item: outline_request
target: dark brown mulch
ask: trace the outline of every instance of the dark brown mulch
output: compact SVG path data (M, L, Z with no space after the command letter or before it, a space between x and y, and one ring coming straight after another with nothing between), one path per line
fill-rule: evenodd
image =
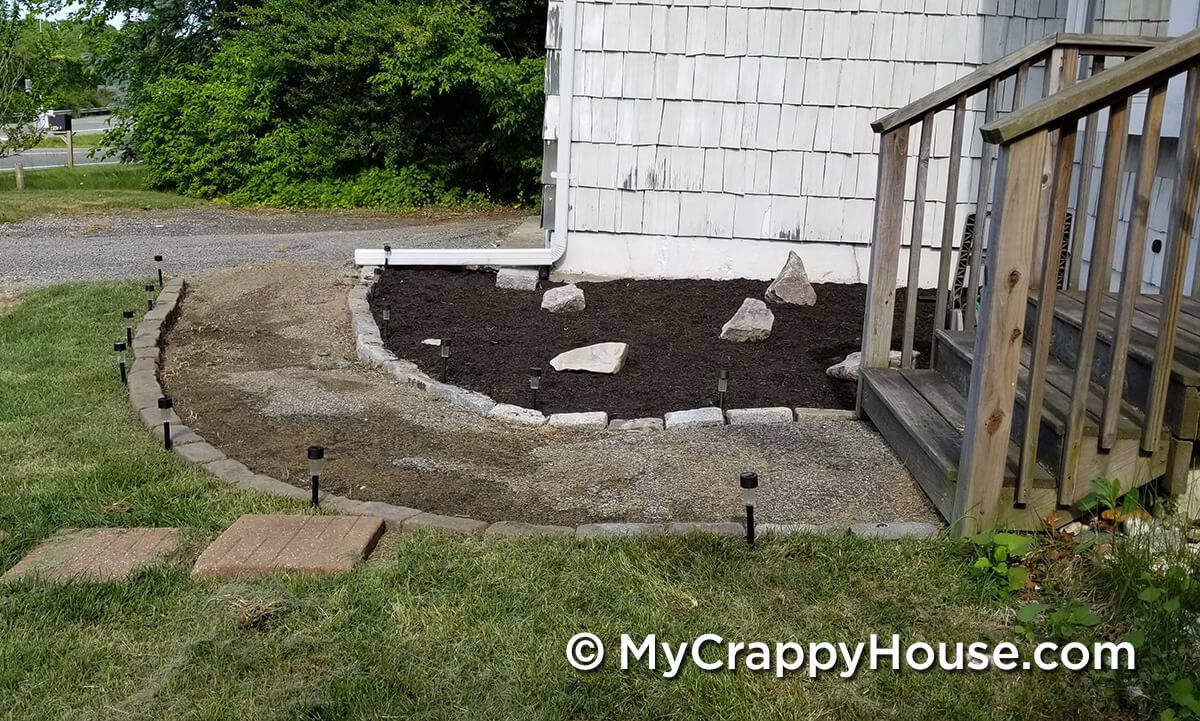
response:
M544 412L606 411L614 418L658 416L668 411L717 405L716 379L719 368L731 374L728 408L769 406L853 408L856 385L826 376L826 369L860 347L866 285L818 284L816 306L771 305L776 320L771 336L761 343L734 343L718 339L719 331L745 298L762 298L767 281L628 280L579 284L586 294L586 311L552 314L539 308L543 292L498 290L493 273L438 269L389 269L378 282L372 307L382 330L381 309L390 304L392 319L387 345L398 357L410 359L436 379L442 374L439 348L420 344L424 338L452 339L448 382L487 394L499 402L530 406L529 369L537 365L546 369L537 407ZM631 347L623 370L615 376L553 372L548 363L556 354L581 346L607 341L626 342ZM932 302L918 304L917 348L927 359L932 328ZM902 317L896 317L896 348L902 328ZM904 289L898 292L897 309L903 309Z

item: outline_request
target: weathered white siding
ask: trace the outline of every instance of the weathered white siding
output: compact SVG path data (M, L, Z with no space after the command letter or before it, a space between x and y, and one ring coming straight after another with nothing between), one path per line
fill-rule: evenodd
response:
M771 277L790 249L799 250L816 278L852 282L865 279L874 204L878 146L870 122L1035 39L1063 29L1068 0L639 0L635 2L579 1L577 14L570 211L570 245L560 271L593 275ZM552 2L547 42L551 49L547 81L545 182L550 183L558 124L558 88L559 8ZM944 188L949 152L948 117L936 132L929 187ZM942 202L928 203L926 246L938 243ZM971 108L972 155L978 157L980 106ZM974 169L964 174L960 197L965 209L976 181ZM547 193L547 219L558 199Z

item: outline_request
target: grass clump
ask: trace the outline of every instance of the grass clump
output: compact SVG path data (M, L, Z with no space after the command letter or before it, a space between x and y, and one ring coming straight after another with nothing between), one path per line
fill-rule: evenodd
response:
M13 173L0 173L0 222L19 222L30 218L51 215L73 215L140 210L157 210L204 206L206 201L187 198L171 193L147 190L147 171L138 165L104 165L27 171L25 175L26 189L20 193L15 190L15 177Z

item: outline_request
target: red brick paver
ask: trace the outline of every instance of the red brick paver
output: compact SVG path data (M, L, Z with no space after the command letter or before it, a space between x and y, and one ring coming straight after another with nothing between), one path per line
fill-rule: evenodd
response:
M175 550L180 542L178 528L91 528L60 531L35 548L5 574L3 580L8 581L33 577L57 583L73 581L124 581L136 572L152 565Z
M251 576L283 571L289 572L332 575L350 571L358 561L365 559L374 548L385 528L382 518L363 516L246 515L239 518L199 556L192 573L195 578L219 577L224 578Z

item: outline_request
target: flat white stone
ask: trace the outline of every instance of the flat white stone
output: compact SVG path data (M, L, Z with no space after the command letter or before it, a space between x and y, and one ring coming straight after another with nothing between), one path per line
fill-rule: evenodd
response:
M620 371L623 366L628 350L627 343L607 342L574 349L560 354L550 361L550 365L557 371L583 371L597 373L614 374Z
M583 430L604 430L608 425L608 415L604 412L581 412L577 413L560 413L550 415L548 422L550 426Z
M655 417L657 418L619 419L612 420L608 426L609 430L618 431L660 431L664 429L664 419Z
M497 272L496 288L516 290L536 291L540 276L538 269L522 268L502 268Z
M771 332L774 321L774 315L762 300L746 298L732 318L723 325L720 335L720 339L736 342L757 342L767 339Z
M553 312L564 312L581 311L586 308L586 303L584 291L574 284L549 289L544 293L540 308Z
M765 294L766 299L770 302L810 306L816 304L817 296L810 282L804 265L798 254L793 251L789 253L788 259L775 280L769 286Z
M535 427L544 425L547 421L546 416L540 412L535 410L509 404L497 404L487 413L487 417L509 423Z
M784 407L769 407L763 408L732 409L725 412L729 425L750 424L791 423L794 419L792 409Z
M421 341L422 344L425 345L439 347L441 346L441 339L433 338L429 338Z
M697 409L671 412L664 415L664 425L666 429L686 428L720 426L724 425L724 414L717 406Z

